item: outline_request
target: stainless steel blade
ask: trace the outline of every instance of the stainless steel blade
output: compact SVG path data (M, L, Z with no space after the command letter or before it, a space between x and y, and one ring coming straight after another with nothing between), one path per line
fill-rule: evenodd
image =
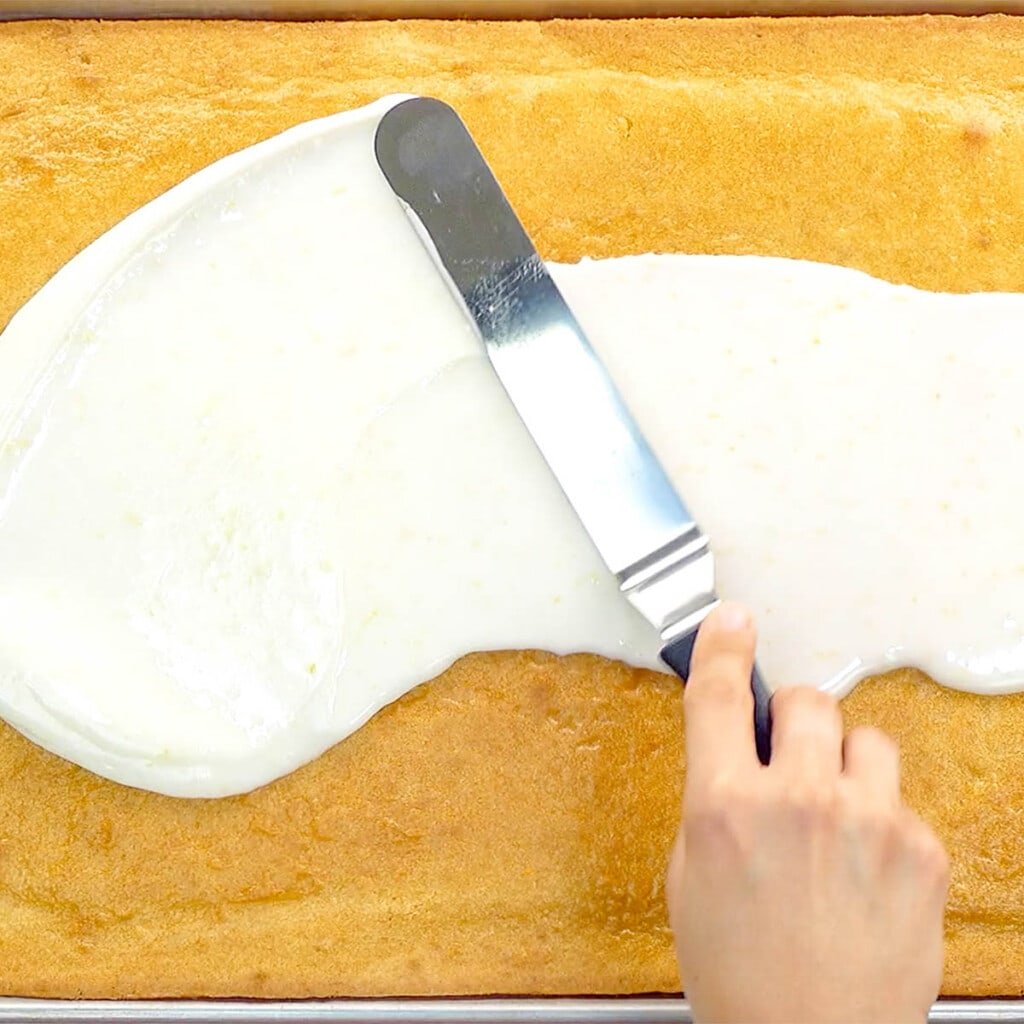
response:
M694 627L715 603L713 562L708 542L656 459L458 115L447 104L420 97L400 103L383 117L376 134L376 155L382 171L408 211L480 333L496 373L602 557L626 594L667 639Z
M607 566L616 576L625 595L659 631L665 643L660 656L683 680L688 677L696 628L716 603L713 556L707 539L671 484L551 277L463 123L452 108L434 99L416 98L399 103L384 115L374 136L377 162L480 334L497 375ZM754 734L760 759L766 764L770 756L770 692L755 667L751 681L754 704Z

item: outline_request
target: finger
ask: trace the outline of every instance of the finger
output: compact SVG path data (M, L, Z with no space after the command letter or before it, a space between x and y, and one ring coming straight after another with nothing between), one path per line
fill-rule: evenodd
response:
M927 823L907 808L903 808L900 813L902 843L901 848L901 866L912 883L909 892L918 894L938 906L944 905L950 882L950 860L942 842Z
M665 892L670 922L673 928L676 928L682 905L683 875L685 864L685 842L683 830L680 826L670 857L666 878Z
M771 768L794 778L806 779L837 778L842 769L842 747L843 731L841 714L836 700L814 688L806 686L788 686L776 691L772 701L773 723Z
M900 802L900 771L898 746L886 734L877 729L869 727L860 727L851 731L843 742L843 773L869 801L889 807L896 807Z
M685 692L685 715L688 777L691 785L719 774L724 768L731 772L753 770L759 767L754 741L751 683L756 635L750 615L741 605L724 603L709 614L700 628L692 656L690 673Z

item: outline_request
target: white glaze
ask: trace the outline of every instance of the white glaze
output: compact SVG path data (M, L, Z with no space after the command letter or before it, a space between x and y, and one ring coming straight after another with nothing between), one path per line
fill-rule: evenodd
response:
M372 128L390 101L300 127L210 167L126 220L66 266L10 324L0 343L0 715L46 747L112 779L174 795L217 796L252 789L309 761L401 694L473 649L587 650L657 668L657 637L618 594L492 375L480 348L373 163ZM761 663L769 678L847 688L872 668L916 663L946 684L994 692L1024 686L1024 541L1014 527L1021 488L1024 360L1010 326L1024 317L1024 295L941 296L887 285L852 271L785 260L651 256L554 268L555 274L676 483L714 540L722 592L750 602L762 625Z

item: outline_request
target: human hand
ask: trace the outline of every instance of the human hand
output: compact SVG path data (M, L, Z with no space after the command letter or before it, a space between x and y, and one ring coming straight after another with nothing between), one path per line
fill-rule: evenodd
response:
M668 875L669 912L686 993L700 1024L743 1022L887 1024L923 1022L940 987L943 959L943 916L949 873L947 854L930 828L901 801L896 744L875 729L858 728L845 735L837 701L807 686L778 690L773 700L773 751L770 766L759 765L754 744L750 682L756 634L746 610L727 603L708 616L697 639L685 699L687 773L682 820Z

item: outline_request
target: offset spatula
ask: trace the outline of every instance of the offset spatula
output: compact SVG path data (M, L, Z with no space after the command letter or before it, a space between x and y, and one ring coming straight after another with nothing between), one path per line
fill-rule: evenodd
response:
M605 563L617 579L624 594L659 631L664 643L660 656L683 680L687 678L697 627L716 603L713 559L708 540L683 503L649 447L458 115L446 103L417 97L400 103L383 116L376 131L375 150L380 168L463 303L484 342L493 368ZM762 763L770 757L770 692L755 668L752 678L756 743Z

